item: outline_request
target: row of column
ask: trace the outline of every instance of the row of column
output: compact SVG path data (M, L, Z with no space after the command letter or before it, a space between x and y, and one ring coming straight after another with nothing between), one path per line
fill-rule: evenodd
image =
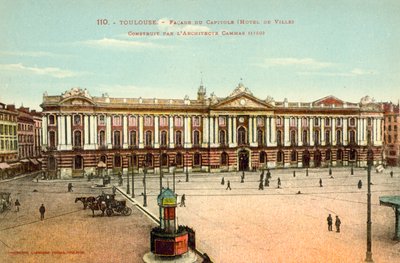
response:
M226 143L231 147L237 147L237 130L241 125L246 129L249 146L258 146L257 134L258 126L258 116L249 116L247 120L247 125L241 123L237 116L224 116L226 128ZM203 116L202 121L203 125L201 141L203 147L207 147L209 141L211 147L218 147L220 143L219 133L220 129L219 116ZM57 133L59 150L72 150L72 120L71 115L59 115L57 118ZM96 115L84 115L84 149L90 150L96 149L98 142L98 124ZM276 117L272 116L262 116L262 127L264 127L263 140L263 145L276 146ZM183 147L188 148L192 148L192 121L190 116L185 116L183 124ZM359 145L367 145L367 132L368 130L366 118L359 118L357 121L357 136L356 140ZM382 120L374 117L372 125L372 140L376 146L382 145L382 135L381 130ZM294 126L290 124L290 117L283 117L283 131L284 136L283 140L284 146L290 146L290 128ZM128 120L126 114L122 119L122 148L128 148L129 143ZM106 116L105 124L106 128L106 144L108 148L112 148L112 120L111 116ZM144 116L138 116L138 144L139 148L144 148ZM169 148L175 148L174 116L169 116ZM153 147L158 148L160 133L158 116L154 116L154 122ZM48 120L46 116L42 117L42 137L44 146L48 141ZM345 146L348 142L348 118L342 118L342 141ZM302 145L303 141L302 134L303 127L301 121L303 117L295 119L297 130L297 138L298 145ZM309 145L314 146L314 117L308 118L309 138ZM331 118L331 143L335 145L337 140L336 135L336 118ZM324 118L320 118L320 141L321 145L325 145L325 125Z

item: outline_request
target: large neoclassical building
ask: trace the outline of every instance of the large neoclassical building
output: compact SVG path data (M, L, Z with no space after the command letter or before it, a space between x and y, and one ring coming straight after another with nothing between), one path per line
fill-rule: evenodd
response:
M265 99L256 98L241 82L228 97L217 97L212 93L208 98L203 84L199 87L197 99L126 98L113 98L104 93L101 97L92 97L86 89L74 88L60 95L52 96L44 94L42 106L43 110L43 134L44 166L49 172L61 177L80 176L84 173L112 172L133 170L140 171L145 167L149 172L170 171L174 169L178 171L233 171L255 169L293 167L366 166L368 161L375 164L382 162L382 140L383 112L380 106L376 104L367 96L358 103L350 103L331 96L312 102L278 102L269 97Z

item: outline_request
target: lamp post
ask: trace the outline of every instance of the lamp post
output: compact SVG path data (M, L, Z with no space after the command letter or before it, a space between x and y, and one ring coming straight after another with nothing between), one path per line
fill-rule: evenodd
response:
M186 163L185 167L186 165L186 182L189 182L189 175L188 168L188 164ZM185 163L187 160L187 158L185 158ZM188 152L186 152L186 155L188 155Z
M368 184L367 203L367 249L365 262L373 262L372 255L371 246L372 248L371 231L371 224L372 226L371 217L371 188L370 190L371 182L371 165L372 164L368 163L368 168L367 172L368 178L367 182Z
M131 197L134 198L135 198L134 187L134 167L132 164L132 192Z
M128 170L127 177L127 189L126 193L129 194L130 194L130 187L129 176L129 172Z
M146 166L144 166L143 171L144 174L143 181L144 192L143 197L143 206L146 207L147 207L147 201L146 186L146 178L147 170Z

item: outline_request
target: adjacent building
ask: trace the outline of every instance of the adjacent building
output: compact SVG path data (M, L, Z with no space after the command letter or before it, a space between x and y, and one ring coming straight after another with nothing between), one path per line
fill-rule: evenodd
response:
M43 144L43 164L50 174L61 177L81 176L85 173L114 172L145 169L149 172L159 173L160 169L167 171L229 171L289 167L364 166L368 163L377 164L382 162L382 145L383 109L367 96L357 103L352 103L330 96L311 102L290 102L286 100L279 102L269 97L262 99L255 97L247 87L240 83L227 97L218 97L213 94L206 96L206 90L203 85L199 86L197 99L191 100L187 96L183 99L137 98L113 98L104 93L101 97L92 97L86 89L74 88L60 95L50 96L44 93L42 106L43 110L42 128Z
M399 104L394 104L390 102L388 103L383 103L382 107L384 111L384 153L386 164L390 166L400 166L400 141L399 137L400 119L400 109Z
M17 120L18 114L14 106L15 105L7 105L3 103L0 103L0 178L3 179L12 175L12 169L14 165L18 160L18 154L17 131Z

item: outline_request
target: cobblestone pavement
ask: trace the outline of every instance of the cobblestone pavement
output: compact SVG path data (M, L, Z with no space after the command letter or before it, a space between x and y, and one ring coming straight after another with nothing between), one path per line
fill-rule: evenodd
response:
M178 207L177 214L179 224L192 226L195 230L197 247L208 254L215 262L363 262L366 254L367 188L367 171L361 168L354 169L354 175L350 175L350 168L333 168L333 178L329 177L328 169L310 169L307 177L304 169L290 170L272 170L270 186L258 191L260 173L246 173L244 183L240 182L241 173L201 174L190 174L189 182L185 182L185 175L180 174L176 175L176 193L180 196L186 194L186 207ZM396 169L392 179L387 169L382 173L372 172L372 251L374 262L400 262L400 243L393 241L395 217L392 208L379 205L379 195L400 195L400 170ZM156 198L159 192L159 176L147 175L147 209L158 217L158 209L156 205ZM341 218L341 233L328 232L326 216L330 213L335 221L336 214ZM138 203L143 204L143 175L135 175L135 198ZM162 185L172 187L173 178L171 174L165 174ZM280 189L277 188L277 178L280 177L282 185ZM226 190L228 179L231 183L232 190ZM360 179L363 184L362 189L358 189L357 184ZM126 191L126 177L121 190ZM225 185L221 185L221 178L224 177ZM323 188L318 184L321 177ZM292 175L296 170L296 177Z
M96 196L101 194L101 189L90 187L96 182L88 182L84 180L62 181L34 181L29 177L0 183L0 192L12 192L13 202L17 197L21 203L20 212L7 211L0 214L0 262L124 262L142 262L142 256L149 251L149 235L151 228L155 226L152 221L128 202L128 206L132 207L133 211L131 216L122 216L102 217L98 211L94 212L96 216L92 217L92 210L83 210L82 203L74 203L75 197L86 196ZM40 221L39 207L42 203L46 206L45 220ZM73 192L67 193L68 181L74 184ZM106 192L111 193L111 188L107 188ZM119 194L116 199L124 199Z

